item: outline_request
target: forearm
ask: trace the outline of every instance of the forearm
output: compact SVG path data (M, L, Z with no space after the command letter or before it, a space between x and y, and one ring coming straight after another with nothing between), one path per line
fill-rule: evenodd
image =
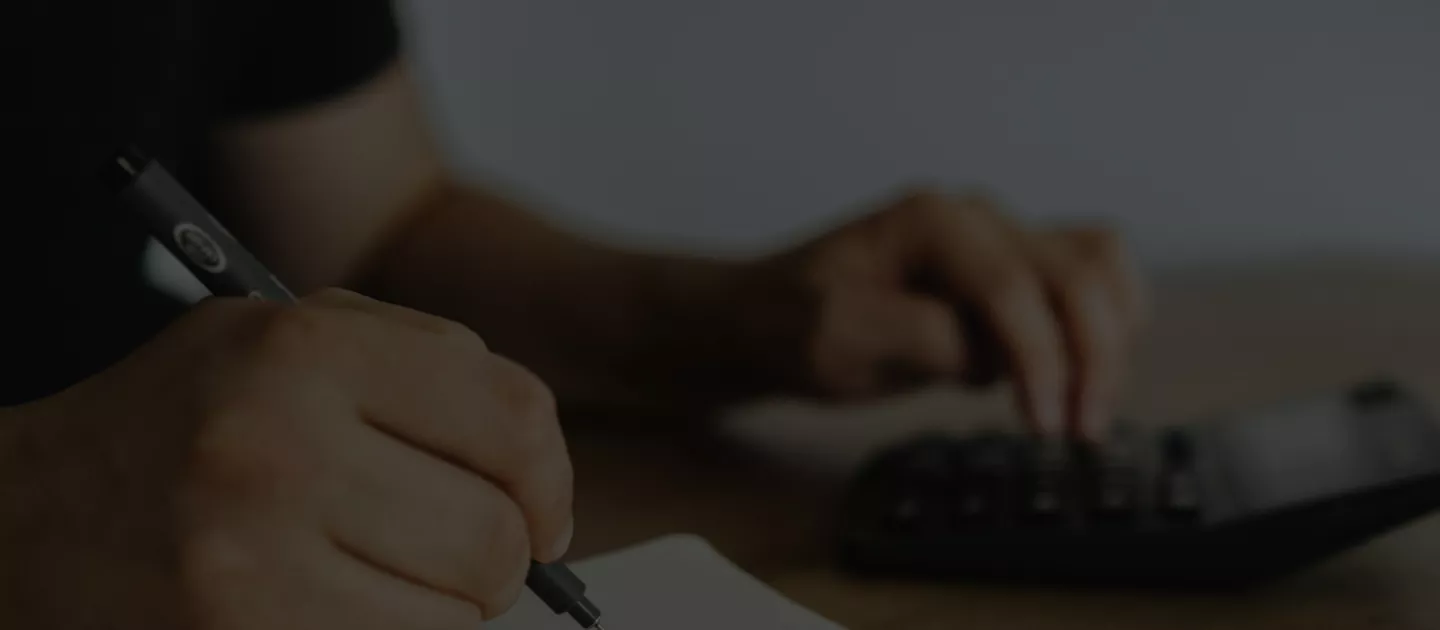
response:
M676 404L723 404L773 388L781 381L767 376L768 362L758 359L765 335L749 330L748 304L732 297L751 281L750 265L621 251L585 241L551 227L508 200L450 180L427 127L421 101L404 64L398 64L361 89L318 108L226 127L218 138L221 172L234 230L298 292L339 285L464 322L481 334L492 346L536 371L567 400Z
M774 317L769 303L763 316L754 303L739 296L763 296L765 280L752 264L627 251L583 240L554 227L500 195L453 183L436 186L412 212L412 220L391 239L357 282L371 295L464 322L480 333L495 350L522 363L542 376L565 402L635 408L713 408L782 389L793 369L778 357L799 355L775 345L802 337L780 329L801 318Z

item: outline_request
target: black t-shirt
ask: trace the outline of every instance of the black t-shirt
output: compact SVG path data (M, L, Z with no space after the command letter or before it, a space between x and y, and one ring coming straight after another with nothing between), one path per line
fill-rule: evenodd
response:
M389 0L150 0L67 2L52 0L13 0L6 5L0 33L6 44L0 63L4 113L0 125L0 276L5 288L0 305L0 406L30 400L61 390L119 360L173 319L184 307L146 288L139 269L147 233L101 187L95 177L103 162L123 145L136 144L165 164L205 202L209 132L224 122L279 113L337 96L364 83L397 56L399 37Z

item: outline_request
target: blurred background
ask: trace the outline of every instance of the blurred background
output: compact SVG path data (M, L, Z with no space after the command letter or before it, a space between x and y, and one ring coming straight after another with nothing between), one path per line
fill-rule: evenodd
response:
M1171 271L1157 287L1164 326L1148 339L1128 410L1142 417L1182 418L1384 371L1416 377L1440 401L1440 331L1440 93L1440 3L1418 0L1214 0L1191 2L1123 0L396 0L440 140L456 166L475 176L510 184L552 218L592 237L623 244L723 255L767 253L863 211L901 187L921 182L990 188L1021 215L1043 222L1102 217L1118 226L1148 272ZM844 471L877 441L876 427L898 437L916 427L893 418L915 416L919 424L948 426L974 403L997 415L1009 409L1006 397L941 391L945 404L820 409L808 415L788 407L751 413L741 432L757 427L790 446L810 444L817 424L847 448L826 450L826 463ZM190 298L205 290L158 246L149 262L164 284Z
M563 224L609 242L724 255L762 254L840 222L912 183L988 187L1021 215L1044 222L1103 217L1121 228L1144 267L1177 270L1158 286L1161 317L1137 360L1123 415L1148 421L1182 421L1381 374L1402 376L1430 401L1440 398L1440 85L1440 3L1432 0L562 0L397 0L439 134L455 165L474 175L509 182ZM577 508L587 525L576 548L602 551L673 531L695 531L798 602L861 627L1190 628L1436 628L1440 520L1435 519L1270 596L1206 600L872 588L829 574L817 531L828 531L832 494L790 484L749 458L676 445L623 433L591 436L574 454L586 485ZM847 477L876 446L923 429L1002 420L1011 408L1007 395L941 391L871 406L810 407L793 400L749 410L731 426L733 437L777 454L773 461ZM174 279L198 287L181 268Z
M899 186L918 181L990 187L1026 216L1044 220L1108 216L1126 231L1137 254L1149 265L1232 262L1337 252L1409 257L1440 254L1440 86L1434 65L1440 53L1440 4L1422 0L1356 1L948 0L402 0L399 4L430 91L437 124L458 166L520 184L568 224L611 240L728 253L762 252L849 215Z

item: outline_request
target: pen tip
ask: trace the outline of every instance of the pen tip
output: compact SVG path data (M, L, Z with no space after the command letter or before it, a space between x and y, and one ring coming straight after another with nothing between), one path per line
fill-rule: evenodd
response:
M597 623L593 626L593 630L604 630L603 626L602 626L598 623Z

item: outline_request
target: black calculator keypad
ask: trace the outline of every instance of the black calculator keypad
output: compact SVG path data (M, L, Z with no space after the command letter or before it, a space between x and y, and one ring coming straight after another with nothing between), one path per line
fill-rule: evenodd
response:
M1036 579L1086 583L1123 582L1130 584L1244 582L1274 576L1356 544L1440 507L1440 421L1414 396L1393 383L1378 382L1259 407L1238 414L1160 432L1131 430L1126 423L1100 441L1042 441L1017 433L924 436L887 450L860 472L845 499L842 550L847 566L870 573L952 577Z
M1082 442L1040 441L1013 435L987 434L966 439L930 437L916 444L913 457L893 473L889 528L895 531L935 530L1023 525L1084 527L1090 525L1135 522L1147 511L1158 521L1181 525L1199 518L1202 508L1193 455L1186 444L1167 444L1156 470L1148 476L1142 468L1135 444L1095 444ZM1154 500L1144 500L1148 491Z

